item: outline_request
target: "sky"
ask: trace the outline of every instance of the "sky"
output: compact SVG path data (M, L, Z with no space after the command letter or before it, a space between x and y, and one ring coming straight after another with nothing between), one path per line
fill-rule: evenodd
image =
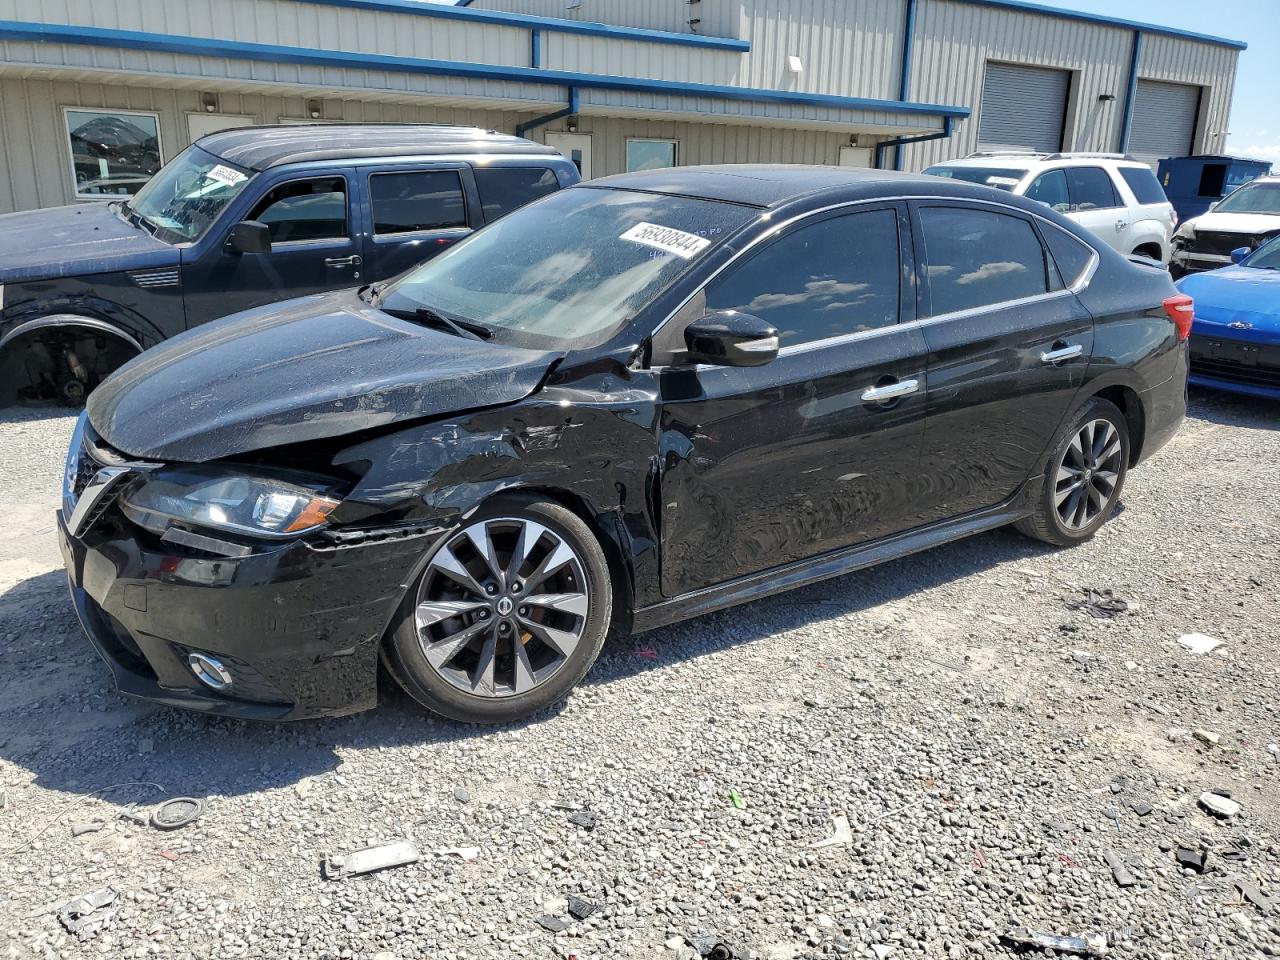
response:
M1280 101L1274 94L1276 65L1280 60L1280 0L1038 0L1046 5L1102 14L1171 27L1247 42L1249 46L1240 56L1228 142L1228 153L1272 161L1280 168Z

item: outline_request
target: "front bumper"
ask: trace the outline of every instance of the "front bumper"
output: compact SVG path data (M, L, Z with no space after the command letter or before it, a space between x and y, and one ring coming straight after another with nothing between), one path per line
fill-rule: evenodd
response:
M1171 258L1171 264L1187 273L1211 271L1233 264L1230 256L1211 254L1179 248L1175 245Z
M62 511L58 512L58 534L75 609L89 640L107 664L121 693L210 714L262 720L291 720L349 714L376 706L378 646L433 537L423 533L353 546L320 547L296 540L238 560L179 552L118 518L98 523L80 538L71 535ZM192 651L215 656L232 673L232 686L218 692L199 682L186 661Z

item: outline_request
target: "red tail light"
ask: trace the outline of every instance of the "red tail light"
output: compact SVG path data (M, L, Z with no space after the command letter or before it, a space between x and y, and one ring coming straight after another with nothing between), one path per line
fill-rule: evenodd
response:
M1179 340L1184 341L1189 339L1194 319L1194 302L1192 298L1184 294L1179 294L1168 298L1163 301L1163 306L1170 319L1177 329Z

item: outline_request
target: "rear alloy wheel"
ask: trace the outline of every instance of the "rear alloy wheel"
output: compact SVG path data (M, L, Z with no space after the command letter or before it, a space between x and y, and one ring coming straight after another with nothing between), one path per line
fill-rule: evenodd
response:
M1069 546L1090 539L1111 515L1119 498L1128 467L1130 446L1127 423L1121 411L1108 401L1095 398L1087 402L1056 439L1046 466L1043 488L1036 513L1018 522L1017 529L1030 536L1059 546Z
M436 546L414 590L410 591L384 657L393 674L410 695L432 710L463 722L502 722L522 718L562 698L585 674L600 651L611 617L610 579L603 552L588 528L576 515L554 502L512 499L478 513Z

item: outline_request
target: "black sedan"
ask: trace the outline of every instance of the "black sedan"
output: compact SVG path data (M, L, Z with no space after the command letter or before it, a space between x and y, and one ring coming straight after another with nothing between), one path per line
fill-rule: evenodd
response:
M380 662L421 704L461 721L498 722L525 716L562 698L589 670L608 634L643 631L1007 524L1060 547L1090 539L1113 512L1128 470L1167 443L1184 417L1191 303L1157 266L1129 261L1041 204L964 183L878 172L796 167L702 167L632 174L579 185L519 210L392 283L294 301L227 318L160 344L124 367L92 394L69 456L59 529L74 600L85 629L124 692L209 713L276 720L342 714L374 706Z

